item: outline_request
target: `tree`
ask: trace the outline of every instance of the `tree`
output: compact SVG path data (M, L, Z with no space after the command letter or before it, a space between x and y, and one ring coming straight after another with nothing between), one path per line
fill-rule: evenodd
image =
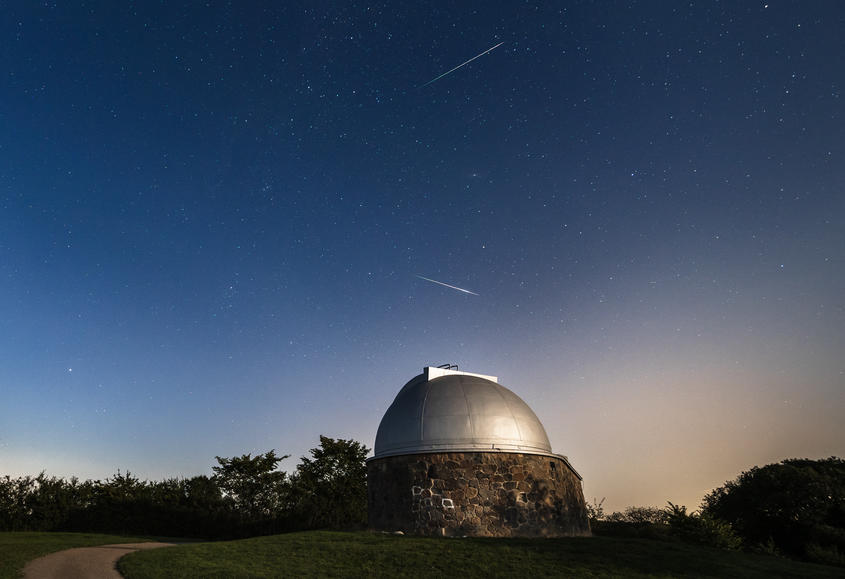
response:
M203 511L210 511L219 510L223 504L223 497L221 493L221 489L215 479L203 475L199 475L183 481L186 504L192 508Z
M286 490L285 486L286 474L276 470L278 463L290 456L288 455L277 457L274 449L264 454L259 454L254 457L248 454L232 458L215 457L220 465L212 467L215 482L238 511L249 518L269 517L277 514L283 503L283 499Z
M586 507L589 521L591 526L604 519L605 517L603 506L605 500L605 496L599 502L594 496L592 503L587 503Z
M344 528L365 525L367 518L367 490L365 457L370 450L362 444L352 440L334 439L320 435L320 447L310 450L312 458L302 457L296 472L291 478L291 507L299 523L306 528Z
M749 545L771 545L785 553L827 563L845 563L845 461L835 457L822 460L791 459L761 467L754 467L705 496L701 512L730 523Z
M35 530L31 521L32 510L29 499L36 487L36 480L29 476L24 477L12 478L7 475L0 479L0 531L16 531Z

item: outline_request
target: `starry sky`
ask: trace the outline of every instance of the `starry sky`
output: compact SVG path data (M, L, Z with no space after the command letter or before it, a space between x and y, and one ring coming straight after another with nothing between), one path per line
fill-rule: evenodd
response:
M845 66L845 7L839 1L771 2L392 2L388 4L316 2L5 2L0 13L0 473L104 478L124 469L148 480L209 473L215 457L269 451L294 455L280 466L287 471L325 435L373 444L378 423L400 387L427 365L457 362L462 370L494 375L526 401L543 421L555 452L567 455L583 477L586 498L606 498L605 509L673 502L696 508L705 493L749 468L792 457L845 455ZM432 79L500 43L496 48L430 84ZM420 275L478 293L473 295L424 281Z

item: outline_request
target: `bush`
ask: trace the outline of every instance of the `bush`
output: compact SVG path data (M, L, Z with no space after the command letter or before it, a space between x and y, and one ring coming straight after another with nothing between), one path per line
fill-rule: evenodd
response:
M601 520L591 521L591 528L596 535L630 538L654 539L668 541L677 540L731 550L739 549L742 543L729 524L705 514L687 513L686 506L677 506L670 502L668 508L646 507L628 507L624 511L612 513Z
M822 460L792 459L743 472L738 478L711 492L703 499L703 513L731 524L747 545L758 546L765 550L767 545L772 545L779 552L821 563L840 561L845 548L845 461L835 457Z
M614 522L619 522L643 525L644 524L659 524L666 523L668 516L666 510L658 507L638 507L632 506L627 508L622 512L615 512L608 516L606 520Z
M667 540L671 539L664 511L657 507L638 507L634 506L628 507L622 512L617 511L605 516L602 507L601 503L596 504L594 499L594 512L597 516L590 518L591 531L597 535L630 538L637 538Z
M742 545L742 540L734 531L730 524L719 520L705 513L695 513L687 514L685 506L678 506L670 503L668 508L664 511L669 526L673 535L684 541L729 550L738 550Z
M591 526L604 519L605 518L603 506L605 499L604 497L598 502L594 496L592 503L586 503L586 508L589 521Z

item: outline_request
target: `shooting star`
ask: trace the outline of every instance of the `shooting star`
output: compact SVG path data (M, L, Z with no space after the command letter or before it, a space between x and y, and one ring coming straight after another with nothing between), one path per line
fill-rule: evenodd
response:
M426 86L432 83L462 67L474 60L490 52L505 43L500 41L500 43L492 47L448 71L418 87L418 89Z
M452 285L432 279L419 275L415 276L426 281L444 286L458 291L472 295L479 296L479 294L466 289L465 289Z

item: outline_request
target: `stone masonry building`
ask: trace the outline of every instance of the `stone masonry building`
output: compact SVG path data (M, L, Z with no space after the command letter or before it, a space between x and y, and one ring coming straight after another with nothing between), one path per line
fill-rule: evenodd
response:
M590 535L580 476L564 456L553 453L544 428L528 405L514 393L498 384L496 377L457 371L449 367L427 367L402 388L382 419L375 442L374 457L368 460L368 496L369 526L374 529L428 535L513 537Z

